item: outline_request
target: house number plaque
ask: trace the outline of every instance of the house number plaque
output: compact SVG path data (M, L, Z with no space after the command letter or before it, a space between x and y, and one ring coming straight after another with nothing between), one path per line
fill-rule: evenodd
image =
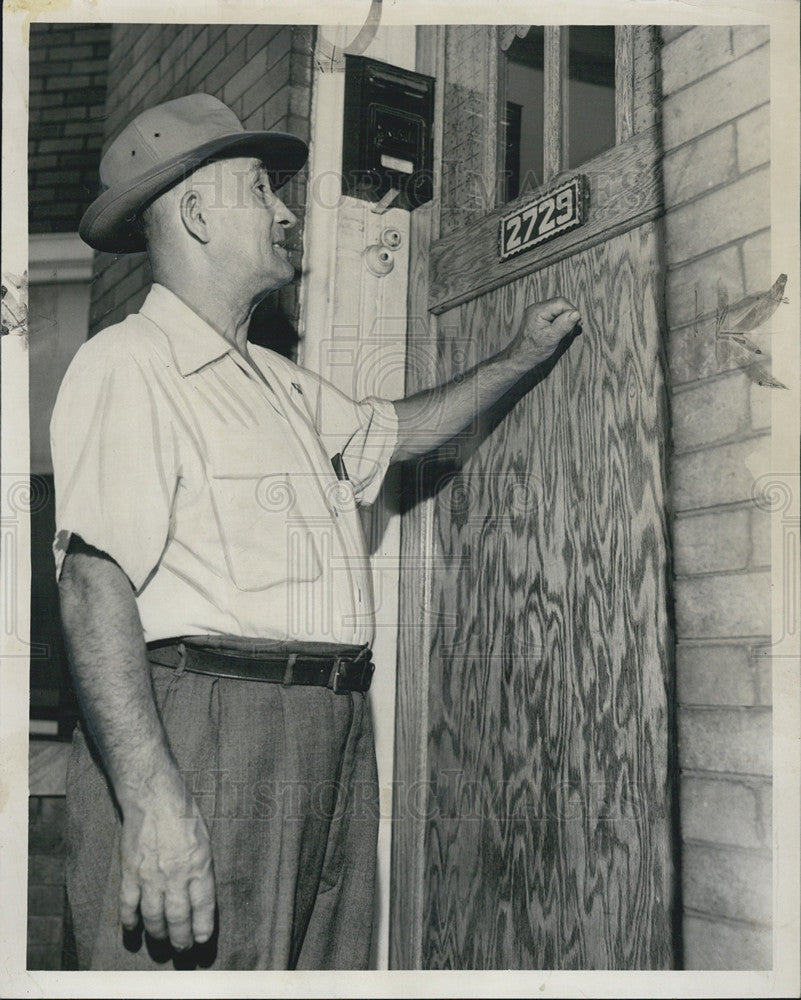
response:
M587 182L585 175L578 175L501 217L499 227L499 252L501 260L505 260L531 249L583 224L586 218Z

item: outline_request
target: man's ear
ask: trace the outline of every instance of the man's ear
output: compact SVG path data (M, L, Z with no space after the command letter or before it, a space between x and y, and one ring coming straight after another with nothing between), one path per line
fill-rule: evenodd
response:
M208 229L208 222L204 208L202 196L198 191L190 189L182 195L180 203L180 213L182 222L188 232L202 243L208 243L210 236Z

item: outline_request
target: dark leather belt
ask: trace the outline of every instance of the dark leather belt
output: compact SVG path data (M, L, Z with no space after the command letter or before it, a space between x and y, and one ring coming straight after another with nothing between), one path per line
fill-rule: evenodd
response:
M250 644L240 641L234 647L221 643L210 645L184 638L148 645L148 657L151 662L162 666L225 678L290 685L320 686L329 688L336 693L365 692L369 689L374 669L369 645L353 646L330 643L276 643L267 649L261 640Z

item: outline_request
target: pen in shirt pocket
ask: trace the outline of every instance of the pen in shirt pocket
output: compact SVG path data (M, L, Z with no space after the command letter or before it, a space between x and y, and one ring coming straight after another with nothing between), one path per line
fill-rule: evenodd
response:
M331 462L338 480L349 480L349 478L341 453L338 453L332 457Z

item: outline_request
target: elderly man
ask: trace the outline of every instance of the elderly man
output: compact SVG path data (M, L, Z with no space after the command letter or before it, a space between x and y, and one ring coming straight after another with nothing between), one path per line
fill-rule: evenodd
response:
M447 385L401 400L350 400L323 379L246 340L250 317L259 300L294 277L284 238L295 219L275 191L306 162L305 143L284 133L246 132L234 114L214 97L197 93L142 112L111 144L100 167L105 190L83 216L80 235L92 246L109 252L149 252L154 284L140 310L83 345L64 379L51 424L57 499L56 557L63 623L84 725L76 730L68 780L68 895L81 969L218 968L222 969L367 968L370 944L377 823L375 757L367 701L373 624L369 567L356 506L374 501L389 462L419 455L451 438L575 333L579 315L563 298L529 307L519 331L503 351Z

